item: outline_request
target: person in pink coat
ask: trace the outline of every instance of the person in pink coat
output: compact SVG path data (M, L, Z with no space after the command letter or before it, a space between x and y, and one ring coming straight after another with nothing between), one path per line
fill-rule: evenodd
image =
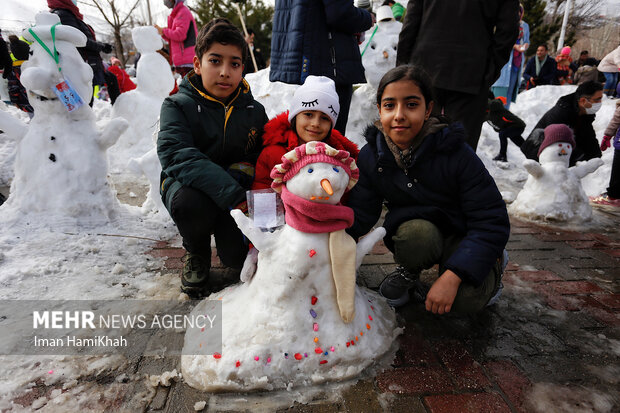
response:
M163 28L157 25L154 26L165 41L169 43L170 47L170 54L174 70L182 76L184 76L193 69L193 58L195 54L195 48L197 33L197 29L195 20L189 9L184 4L185 0L164 0L164 5L173 10L167 19L167 27Z

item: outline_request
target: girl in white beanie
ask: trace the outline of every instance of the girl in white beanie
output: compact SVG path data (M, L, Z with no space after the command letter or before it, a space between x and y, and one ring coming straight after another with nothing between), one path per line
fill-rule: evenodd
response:
M334 128L340 108L334 81L326 77L309 75L306 79L305 83L295 91L289 110L278 115L265 125L265 132L263 136L263 149L258 158L255 170L255 177L252 189L267 189L271 187L272 180L270 174L274 166L280 163L283 155L298 146L313 141L322 141L335 149L348 151L355 160L359 152L357 145L350 141Z

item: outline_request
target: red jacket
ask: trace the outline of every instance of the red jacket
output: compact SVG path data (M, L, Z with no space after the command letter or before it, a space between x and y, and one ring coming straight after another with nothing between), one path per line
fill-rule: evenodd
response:
M119 87L120 93L124 93L131 90L136 89L136 85L131 81L130 77L125 70L115 65L111 65L107 70L115 75L117 79Z
M264 127L263 144L264 147L259 156L256 165L254 182L252 186L252 190L261 189L267 189L271 188L272 179L270 177L270 173L274 166L281 163L281 159L283 155L298 146L298 136L292 129L288 119L288 111L285 111L269 121ZM348 151L356 161L359 153L357 145L349 140L336 130L332 129L330 136L326 138L323 142L336 149Z

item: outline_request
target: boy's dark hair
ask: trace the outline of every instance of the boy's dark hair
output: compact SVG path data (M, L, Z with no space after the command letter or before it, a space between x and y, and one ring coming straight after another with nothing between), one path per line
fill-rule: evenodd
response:
M589 54L590 53L586 50L584 50L580 52L580 56Z
M195 48L195 55L201 60L203 54L207 52L214 43L237 46L242 51L242 61L246 60L249 52L247 44L239 29L231 23L228 19L219 17L213 19L199 30Z
M603 90L603 85L596 81L591 80L583 83L579 85L575 93L577 98L578 99L582 97L587 97L591 96L598 91Z
M432 100L433 102L432 82L425 70L418 66L410 65L401 65L388 71L382 78L378 86L376 98L377 104L381 105L381 98L386 87L391 83L403 80L409 80L416 84L420 89L423 95L427 107Z
M546 43L543 43L541 44L537 47L542 47L547 51L548 51L548 47Z
M396 2L393 0L385 0L382 4L382 6L388 5L389 6L390 6Z

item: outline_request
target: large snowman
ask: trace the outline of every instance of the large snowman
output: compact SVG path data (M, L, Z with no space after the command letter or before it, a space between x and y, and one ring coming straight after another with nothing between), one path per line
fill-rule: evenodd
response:
M356 183L359 172L348 152L336 150L321 142L309 142L284 155L282 164L276 166L272 172L274 189L282 191L286 224L274 232L264 232L253 226L253 222L237 209L231 212L240 229L259 250L257 273L250 281L230 287L209 297L193 309L193 316L211 313L215 305L222 304L222 351L211 355L183 355L182 360L183 377L190 386L207 391L243 391L259 389L269 390L295 387L347 379L357 375L389 350L397 333L394 313L379 295L355 284L355 273L364 256L385 233L384 228L377 228L357 244L343 230L353 222L353 211L339 203L344 192ZM183 354L197 354L193 351L207 338L207 333L193 328L186 333Z
M368 124L378 119L378 113L376 105L376 95L378 84L385 73L396 66L396 57L398 41L398 36L402 27L401 23L394 20L390 6L382 6L377 9L377 24L365 33L365 41L359 46L362 54L362 63L364 67L367 83L356 88L353 94L349 114L349 119L347 125L346 136L361 147L365 144L363 133Z
M88 104L92 96L92 69L83 60L76 48L86 45L86 36L75 28L61 24L57 15L42 11L35 18L35 26L25 30L23 34L26 39L32 42L30 59L22 65L21 81L27 91L30 103L36 111L28 127L5 112L0 112L0 127L9 137L18 141L15 163L15 174L7 202L2 206L5 216L28 213L58 214L76 219L81 222L107 221L115 215L118 203L107 181L107 158L106 151L117 139L127 126L127 122L121 119L112 119L101 133L96 127L94 114ZM66 92L58 95L54 90Z
M553 124L544 129L545 137L538 152L540 163L533 160L527 160L522 164L530 175L514 202L510 205L509 210L512 214L535 220L570 222L576 223L589 220L593 214L587 197L581 185L581 179L601 166L604 162L598 157L585 162L580 162L575 166L569 168L569 160L575 145L572 129L563 124Z

